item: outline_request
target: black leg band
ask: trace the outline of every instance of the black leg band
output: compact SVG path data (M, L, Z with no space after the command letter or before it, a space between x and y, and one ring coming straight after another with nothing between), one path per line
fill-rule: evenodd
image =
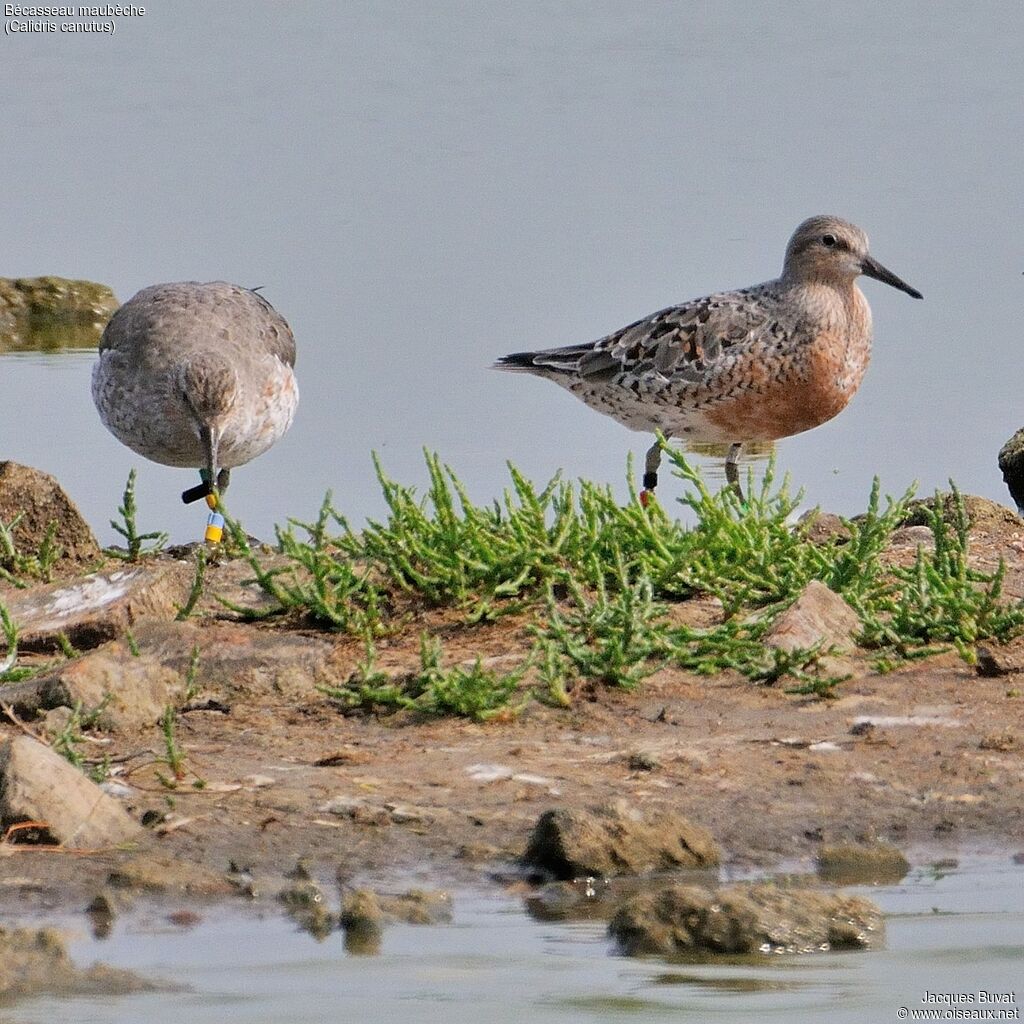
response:
M204 481L197 485L184 491L181 496L183 503L190 504L203 499L212 493L213 489L210 483Z
M658 482L658 476L657 472L645 472L643 479L643 486L645 490L652 491L656 489Z

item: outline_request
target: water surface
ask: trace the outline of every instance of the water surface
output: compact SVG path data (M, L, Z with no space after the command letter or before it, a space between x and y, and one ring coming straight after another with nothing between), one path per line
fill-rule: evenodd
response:
M0 129L0 177L6 183L0 275L60 274L108 282L122 300L154 281L223 278L264 288L298 336L302 403L293 431L273 452L233 476L231 508L261 535L288 514L310 516L328 486L353 520L381 511L368 452L375 447L398 479L423 481L420 447L436 448L460 470L475 498L490 499L504 486L506 458L540 481L557 471L622 484L627 450L641 454L649 444L547 383L486 369L499 353L589 340L674 301L775 276L792 227L809 214L834 211L866 227L878 258L926 294L922 304L871 280L863 284L876 313L876 354L860 395L833 423L780 445L780 461L818 504L848 514L862 509L875 472L895 494L916 478L927 491L954 477L965 490L1005 500L994 452L1024 418L1017 385L1022 267L1016 200L1024 130L1019 53L1024 7L997 0L977 6L922 0L754 5L744 2L473 0L347 0L343 4L177 0L119 22L116 36L4 36L0 80L12 110ZM130 466L138 465L143 525L167 527L178 541L200 536L203 514L177 502L189 474L145 464L105 432L88 399L89 356L1 357L0 456L35 464L59 476L103 535Z
M846 1024L894 1020L899 1006L921 1008L925 992L1011 992L1024 1001L1018 968L1024 957L1024 869L1004 861L971 861L952 871L917 870L901 884L857 890L878 902L887 913L887 947L880 952L784 957L758 965L690 964L612 956L602 924L537 922L526 915L520 902L487 890L456 894L454 923L448 926L392 926L386 930L380 956L346 956L340 931L320 944L282 918L256 920L212 913L196 929L184 932L153 916L116 924L112 937L102 943L81 936L71 947L80 963L96 959L189 986L190 990L107 999L34 999L0 1014L5 1024L45 1024L64 1019L83 1024L178 1024L319 1024L325 1020L378 1020L440 1024L597 1022L611 1024L656 1020L720 1021L729 1024L757 1021L836 1021Z

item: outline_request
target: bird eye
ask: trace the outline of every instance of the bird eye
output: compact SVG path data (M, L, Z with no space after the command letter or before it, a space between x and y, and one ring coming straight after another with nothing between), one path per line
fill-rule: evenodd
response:
M837 243L837 238L832 234L825 234L822 238L822 243L827 247L834 247Z

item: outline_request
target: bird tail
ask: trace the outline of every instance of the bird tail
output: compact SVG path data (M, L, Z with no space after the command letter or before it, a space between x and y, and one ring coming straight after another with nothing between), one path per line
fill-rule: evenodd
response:
M536 371L538 367L533 361L537 353L531 352L519 352L500 357L492 364L492 368L511 371Z
M493 364L493 368L510 371L523 371L537 374L566 373L575 373L579 371L582 359L593 349L593 344L587 344L554 349L514 353L501 357Z

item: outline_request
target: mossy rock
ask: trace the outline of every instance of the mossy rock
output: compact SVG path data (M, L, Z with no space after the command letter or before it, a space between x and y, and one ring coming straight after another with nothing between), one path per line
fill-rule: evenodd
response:
M823 846L818 854L817 863L819 876L835 884L879 884L900 882L910 870L910 864L902 852L891 844L879 842L865 845L843 844Z
M108 286L88 281L68 279L54 276L44 276L33 278L0 278L0 349L46 350L96 347L108 319L118 307L118 301Z
M1003 505L982 497L970 495L960 495L970 529L983 533L999 533L1008 528L1020 529L1020 519L1012 510ZM956 496L950 492L943 492L935 496L910 502L901 525L906 526L930 525L932 512L939 501L944 522L951 528L955 528L956 518Z
M61 550L57 562L90 563L99 560L101 550L90 528L75 505L53 477L39 470L10 461L1 461L0 466L0 521L11 530L11 539L20 555L31 557L39 554L46 542ZM7 563L4 568L16 572L16 566Z
M884 922L879 908L865 898L811 888L799 889L762 883L737 885L714 889L676 884L649 889L627 899L614 914L607 930L625 955L691 955L697 953L754 955L822 952L832 950L878 948L884 940Z

